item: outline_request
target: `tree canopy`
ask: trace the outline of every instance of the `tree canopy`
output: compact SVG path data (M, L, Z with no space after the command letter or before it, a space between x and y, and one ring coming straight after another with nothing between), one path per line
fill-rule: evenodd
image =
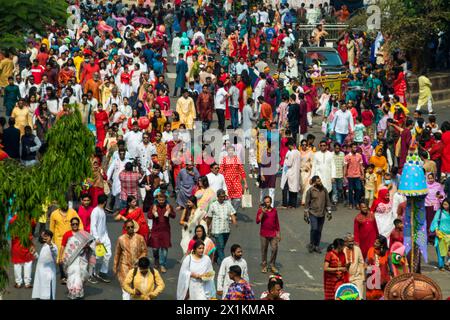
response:
M44 32L50 25L65 25L68 15L66 11L69 4L64 0L0 0L0 48L10 50L24 48L26 45L24 38L31 32L35 32L39 34L44 34Z
M46 136L47 149L37 165L30 167L26 167L14 160L9 159L0 162L0 216L0 293L7 285L7 271L10 264L10 259L9 255L10 249L7 242L6 225L8 221L8 216L12 213L17 214L17 219L9 231L11 237L18 237L23 245L29 245L29 237L31 230L31 219L37 220L44 213L43 204L52 201L56 201L60 204L67 204L66 194L71 185L78 185L81 190L81 184L86 178L91 176L92 172L90 159L94 153L95 147L94 136L82 122L81 113L72 105L73 113L62 117L51 127Z
M412 58L413 66L416 69L420 69L423 56L426 52L426 46L440 31L445 32L450 31L450 0L382 0L374 4L379 6L381 10L381 30L387 41L389 51L399 50L403 51ZM351 27L357 27L367 30L367 19L369 16L365 10L361 10L360 14L354 16L349 22Z

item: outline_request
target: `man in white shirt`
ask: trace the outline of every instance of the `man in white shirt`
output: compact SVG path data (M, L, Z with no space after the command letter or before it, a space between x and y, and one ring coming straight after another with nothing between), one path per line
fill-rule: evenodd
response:
M222 261L218 275L217 282L217 295L222 296L223 299L228 291L229 287L233 282L228 275L228 272L231 266L237 265L241 268L242 272L242 278L248 282L249 282L248 268L246 260L242 258L243 252L241 246L237 244L233 244L231 247L231 256L227 257Z
M239 125L239 90L236 86L237 81L235 76L233 76L231 80L231 84L232 84L228 91L228 93L230 97L229 104L231 115L231 124L233 129L237 129Z
M113 160L107 171L107 180L110 186L111 191L109 205L106 209L107 211L115 213L118 210L120 201L121 183L120 182L119 175L125 168L125 164L130 161L126 156L126 150L119 150L118 152L119 158Z
M334 119L331 126L331 134L335 133L337 142L341 145L343 144L348 134L354 131L354 124L353 117L350 111L348 111L345 103L342 103L339 110L335 113Z
M236 65L236 74L240 76L243 70L247 70L247 74L249 72L248 67L248 66L245 62L243 57L241 57L240 56L239 61Z
M269 15L266 9L267 8L263 8L263 10L259 10L258 13L259 19L259 23L261 23L265 25L268 21L269 23Z
M333 161L334 156L332 152L328 151L328 147L326 141L324 140L319 143L319 151L315 152L313 156L313 161L311 177L315 176L319 176L323 186L326 188L329 194L332 190L332 173L336 171L335 161Z
M96 245L103 244L106 250L105 256L101 257L97 256L97 259L103 260L102 261L99 273L95 271L94 272L95 277L104 282L108 284L111 280L107 276L109 268L109 261L112 255L111 242L107 232L106 223L106 215L104 210L107 200L107 195L100 195L98 198L98 204L96 208L92 211L91 218L91 222L90 226L92 235L95 239Z
M254 124L258 119L257 115L255 115L254 108L254 100L251 98L247 98L247 102L242 111L242 127L244 139L244 144L246 148L250 148L250 144L251 132L252 128L255 127Z
M111 94L109 98L105 101L104 102L104 106L105 110L110 111L111 109L112 104L114 104L114 102L117 106L121 106L123 104L123 100L120 94L119 93L118 89L115 85L111 90Z
M152 166L152 156L153 154L157 154L157 151L155 147L150 141L150 135L148 132L144 132L142 136L142 140L143 140L138 146L138 155L141 166L141 167L147 175L150 175L150 170Z
M136 120L134 123L133 121L133 126L132 130L127 132L124 136L123 139L126 143L127 148L129 152L131 158L137 158L139 155L139 146L142 141L142 134L139 128L138 122Z
M225 89L222 81L218 81L218 86L219 88L216 93L214 102L215 108L217 114L219 126L219 131L220 129L223 133L225 130L225 118L226 102L229 97L229 95Z
M207 177L209 184L210 188L216 193L217 193L217 191L221 189L227 192L227 188L224 177L221 173L219 173L220 166L216 163L212 163L210 166L211 170L212 171L205 176Z
M164 126L164 131L162 133L162 139L161 141L165 143L168 143L169 141L173 141L173 134L171 130L171 125L170 123L166 123Z

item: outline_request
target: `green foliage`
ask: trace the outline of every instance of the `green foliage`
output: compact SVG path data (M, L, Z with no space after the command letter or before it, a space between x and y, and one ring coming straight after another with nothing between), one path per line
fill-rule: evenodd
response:
M0 48L5 49L12 50L25 47L24 39L31 31L43 35L48 26L53 24L60 25L65 25L68 15L66 12L68 5L65 0L0 0Z
M387 41L389 50L391 51L399 49L410 54L414 59L415 64L420 63L428 41L438 34L439 31L446 31L450 30L450 11L449 0L382 0L377 4L381 9L381 30ZM363 9L359 14L354 15L349 22L350 26L360 28L367 30L367 21L368 15Z
M23 245L28 246L30 242L29 235L31 231L30 219L37 219L44 213L42 206L47 200L56 200L60 205L66 203L66 193L72 184L79 185L92 174L90 159L94 153L94 136L82 123L81 114L75 106L70 106L73 112L69 115L61 117L48 132L46 138L49 147L42 158L40 163L32 167L25 167L16 161L9 159L0 162L0 212L0 293L6 286L8 280L4 278L10 265L9 256L9 247L6 240L7 236L5 230L8 213L13 212L17 214L17 219L11 226L9 230L11 237L18 237Z

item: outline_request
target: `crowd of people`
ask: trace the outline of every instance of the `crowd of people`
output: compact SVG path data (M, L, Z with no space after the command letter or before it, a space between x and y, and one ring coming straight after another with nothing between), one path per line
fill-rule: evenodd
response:
M110 259L123 292L122 299L155 299L164 291L168 252L172 245L171 219L178 219L182 235L181 246L183 253L176 294L177 299L203 299L246 300L255 299L242 246L233 243L230 256L226 256L228 239L251 184L255 183L260 190L256 220L260 227L262 273L271 273L267 291L260 297L269 300L288 300L276 262L281 235L278 210L304 207L304 221L311 227L308 251L320 253L322 227L339 205L358 211L352 233L334 241L326 251L324 267L324 290L326 299L333 299L338 285L353 282L366 299L380 299L388 279L408 270L402 231L407 199L396 192L412 144L423 163L429 191L425 201L429 241L436 249L439 269L450 270L447 261L450 232L449 202L446 197L450 190L450 122L438 123L434 113L430 79L423 73L419 78L419 101L411 117L407 102L407 63L401 52L389 55L381 33L374 37L350 30L344 31L335 44L348 78L341 91L332 93L316 80L326 75L319 55L302 75L296 55L301 47L323 47L327 40L326 21L333 19L343 22L350 16L347 7L333 9L325 2L305 8L305 4L259 4L253 8L246 3L202 1L191 6L179 1L167 4L157 1L155 5L124 5L120 0L115 3L81 1L74 12L79 23L67 29L50 24L47 35L30 33L26 48L13 55L4 51L0 55L0 78L6 115L0 119L0 159L11 158L31 167L39 161L46 134L57 121L78 109L83 122L96 137L96 153L91 160L93 175L85 182L80 196L68 199L67 204L45 203L39 222L39 240L42 245L39 255L34 245L25 248L17 237L11 240L16 288L33 288L32 298L55 299L57 267L70 299L84 298L83 283L111 282ZM106 222L107 214L124 225L113 250ZM217 154L211 154L212 139L206 132L214 127L216 118L223 145ZM301 34L299 25L305 22L315 27L309 37ZM200 127L203 131L200 143L193 143L191 134ZM281 205L276 206L275 188L282 189ZM310 132L320 124L323 136L319 139ZM32 261L37 260L33 286L31 282ZM425 104L429 108L427 117L420 110ZM216 262L220 269L216 277L214 267ZM231 132L241 131L240 140ZM168 84L173 74L174 86ZM269 244L272 253L267 261ZM152 249L153 263L148 258Z

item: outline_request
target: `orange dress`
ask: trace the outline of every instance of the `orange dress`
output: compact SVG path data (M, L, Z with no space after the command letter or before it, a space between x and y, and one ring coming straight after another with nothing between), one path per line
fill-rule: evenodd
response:
M384 287L388 283L390 279L388 263L388 252L385 253L384 256L380 256L376 251L374 247L369 249L367 256L367 261L366 261L368 268L367 280L366 285L367 285L366 298L368 300L378 300L383 297ZM371 272L369 271L371 266Z

